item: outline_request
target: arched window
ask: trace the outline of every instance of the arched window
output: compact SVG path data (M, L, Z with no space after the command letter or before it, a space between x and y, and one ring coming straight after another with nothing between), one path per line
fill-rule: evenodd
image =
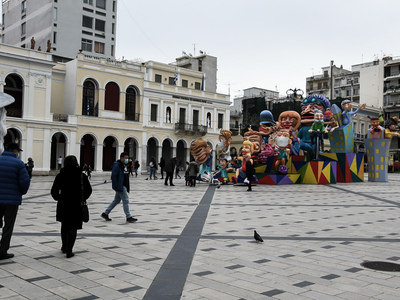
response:
M105 110L115 111L119 111L120 93L119 87L116 83L112 82L110 82L106 85L105 90Z
M207 114L207 127L210 128L211 128L211 114L209 111Z
M171 123L171 108L168 106L166 109L166 123Z
M23 83L22 79L19 75L15 74L11 74L6 77L5 81L4 92L7 94L11 95L15 100L12 104L8 105L6 109L7 111L7 116L22 118L22 113L23 113L22 109L23 105Z
M97 116L98 114L98 109L97 104L95 108L95 85L92 81L88 80L86 80L83 85L83 89L82 110L82 115L93 116Z
M126 91L126 95L125 114L125 120L138 121L138 116L136 116L136 98L137 94L135 89L131 87L129 87Z

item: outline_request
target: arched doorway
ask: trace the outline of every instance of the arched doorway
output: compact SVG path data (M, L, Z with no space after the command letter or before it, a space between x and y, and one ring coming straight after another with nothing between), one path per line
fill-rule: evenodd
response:
M129 157L133 159L133 160L137 159L137 144L134 138L129 138L125 141L124 146L124 152L128 153Z
M157 156L158 152L157 142L155 138L150 138L147 143L147 157L146 166L149 164L150 160L151 157L155 157L155 158L157 162L158 154Z
M7 133L5 137L4 138L4 145L5 145L12 142L13 143L17 143L20 147L21 145L21 135L19 131L17 129L13 128L9 128L8 130L7 128Z
M103 143L103 171L110 171L112 168L113 164L117 159L116 160L117 150L118 144L115 138L111 136L107 136L109 137L106 137Z
M177 151L176 153L177 163L179 163L180 167L186 168L186 150L184 141L180 140L177 143Z
M52 137L51 145L50 168L52 170L56 170L57 168L57 158L61 156L64 159L66 155L66 136L62 133L60 132L56 132Z
M7 116L12 117L22 118L23 108L23 81L21 77L19 75L15 74L9 74L5 79L4 93L11 95L15 100L16 101L11 104L6 107L7 112Z
M87 134L82 137L81 142L80 161L80 165L82 166L86 164L86 165L90 166L93 170L95 166L95 154L96 140L92 135L88 134Z
M172 153L171 144L170 140L166 139L165 139L162 144L162 157L163 157L165 161L167 161L172 158Z

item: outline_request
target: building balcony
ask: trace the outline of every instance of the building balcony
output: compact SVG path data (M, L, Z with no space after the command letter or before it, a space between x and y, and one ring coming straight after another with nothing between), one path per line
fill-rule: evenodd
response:
M201 135L205 135L207 132L207 126L199 125L184 123L175 123L175 129L176 133L181 132L190 133L194 134L195 133L200 133Z
M68 122L68 115L66 114L60 114L54 113L53 116L53 121L56 122Z
M388 80L396 79L400 79L400 73L398 72L388 75L385 77L384 78L385 81Z
M134 121L139 122L140 118L140 114L138 113L134 113L132 114L125 114L125 120L130 121Z
M354 133L354 141L358 142L362 142L363 141L367 138L367 134Z

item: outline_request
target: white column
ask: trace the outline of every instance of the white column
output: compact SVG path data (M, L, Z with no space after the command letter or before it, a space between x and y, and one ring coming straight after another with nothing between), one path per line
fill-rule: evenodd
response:
M79 161L81 148L80 145L80 141L77 141L77 135L76 131L71 131L70 134L69 141L67 142L66 149L66 154L69 155L75 155Z
M50 171L50 159L51 155L50 150L51 150L50 129L44 129L44 134L43 153L43 171Z
M52 80L51 76L46 76L46 92L45 111L45 120L47 120L52 121L51 110L51 80Z
M26 132L26 136L25 137L26 141L25 145L21 145L23 150L24 155L25 153L24 158L27 159L28 157L32 157L34 161L35 159L33 156L33 143L34 129L30 127L28 127ZM48 146L47 143L49 141L44 140L43 145L43 147L47 147Z
M102 171L102 166L103 148L103 144L101 143L96 145L95 154L95 163L94 170L97 171Z
M161 100L160 103L160 127L163 127L166 120L166 111L164 105L164 100Z
M137 149L137 159L140 165L139 170L138 168L138 173L141 174L142 172L141 173L142 168L142 164L141 160L142 156L142 147L139 146Z
M176 157L176 154L177 150L176 146L173 146L172 149L172 158Z

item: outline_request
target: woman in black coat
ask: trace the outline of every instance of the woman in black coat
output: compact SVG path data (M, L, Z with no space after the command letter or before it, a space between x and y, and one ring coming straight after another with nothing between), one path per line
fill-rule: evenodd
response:
M76 238L78 229L82 229L82 209L81 205L82 199L82 184L83 186L83 192L85 200L89 198L92 192L92 189L87 177L82 171L78 164L76 157L72 155L66 157L64 160L64 167L56 177L51 190L52 197L57 201L56 220L61 222L61 235L62 245L61 249L63 253L66 253L67 258L73 257L74 253L72 251Z

